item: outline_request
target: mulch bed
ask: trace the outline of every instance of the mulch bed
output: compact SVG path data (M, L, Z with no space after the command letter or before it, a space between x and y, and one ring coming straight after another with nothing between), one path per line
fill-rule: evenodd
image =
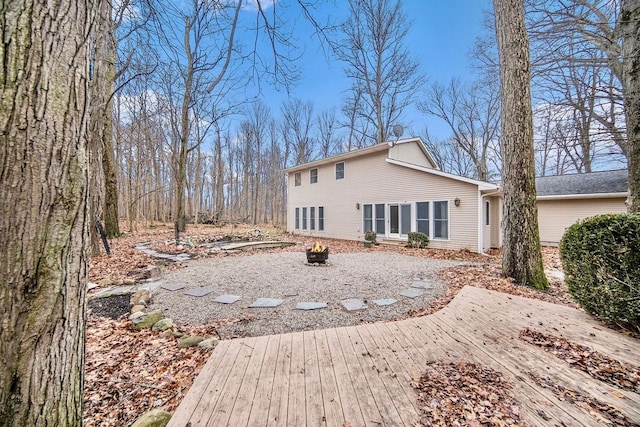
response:
M427 366L427 370L418 381L412 384L418 393L418 403L422 413L420 425L425 426L468 426L472 427L489 426L526 426L521 418L519 404L510 394L513 385L505 380L500 373L489 367L465 362L450 363L432 362Z
M114 295L116 296L103 297L90 299L88 302L88 313L90 317L104 317L116 320L124 316L128 316L130 313L130 295Z

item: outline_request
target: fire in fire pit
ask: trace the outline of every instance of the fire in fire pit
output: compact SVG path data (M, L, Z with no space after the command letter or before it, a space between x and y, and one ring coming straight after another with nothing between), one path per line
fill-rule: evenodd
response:
M307 263L319 263L323 264L327 261L329 253L329 248L321 246L317 241L312 248L306 249Z

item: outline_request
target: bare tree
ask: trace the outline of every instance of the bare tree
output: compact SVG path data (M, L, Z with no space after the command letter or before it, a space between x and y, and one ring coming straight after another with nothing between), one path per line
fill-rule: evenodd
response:
M91 109L89 84L96 64L90 62L92 48L91 41L103 35L91 33L99 28L96 21L103 2L78 2L62 0L44 3L12 0L3 2L0 20L4 36L0 54L0 121L0 201L0 255L3 260L0 270L0 310L3 316L0 331L0 425L7 426L82 426L83 379L86 308L86 285L89 215L87 204L88 171L87 130Z
M576 130L573 125L566 116L576 112L553 104L540 104L534 112L534 150L536 154L536 176L561 175L576 170L576 157L571 155L573 145L575 140Z
M630 193L629 210L633 212L640 212L640 39L640 0L622 0L622 11L620 19L620 25L622 32L622 66L621 75L624 89L625 113L627 124L627 143L629 166L629 187Z
M443 140L436 140L429 134L428 129L425 129L423 140L425 145L442 171L461 176L474 177L477 170L475 165L470 156L451 138Z
M265 180L263 168L264 167L263 152L267 142L267 135L271 119L271 113L269 107L261 101L255 101L251 106L248 114L249 122L254 138L255 145L252 150L254 157L253 162L255 165L255 173L252 182L252 222L257 225L259 218L260 200L260 196L262 189L263 181Z
M568 156L575 159L581 170L589 170L592 163L616 161L626 155L626 142L623 100L623 87L620 80L620 50L618 22L620 0L572 0L559 2L555 0L525 0L527 27L532 47L531 69L532 83L535 87L534 98L546 109L548 104L558 106L568 113L557 116L556 120L567 119L567 124L554 124L553 129L566 129L570 126L578 126L571 143L567 140ZM476 44L473 55L476 62L486 73L497 72L497 57L495 53L495 39L492 34L489 38L480 38ZM493 35L493 19L487 19L487 25ZM563 136L569 138L569 133L565 132Z
M311 161L316 153L316 141L313 137L312 131L313 123L313 103L309 101L304 102L299 99L292 99L283 103L281 107L282 120L281 129L281 133L285 144L291 147L292 159L296 165L305 163Z
M201 2L193 0L185 11L181 5L167 4L163 16L167 17L159 22L158 33L164 42L165 52L171 59L170 66L180 70L178 76L180 84L178 120L174 122L173 142L175 165L175 185L174 220L177 233L186 229L185 214L185 201L187 156L197 145L197 141L190 144L193 118L193 106L196 99L224 84L229 68L236 39L235 32L243 2L239 0L232 8L224 4L216 2ZM213 40L224 35L226 41L216 49ZM167 86L171 86L173 82L168 82ZM175 23L181 23L180 28Z
M514 278L517 283L543 289L549 286L544 272L541 255L536 202L535 172L533 146L533 116L531 103L530 82L529 47L524 15L524 8L521 0L494 0L495 23L500 56L500 66L502 111L501 115L502 129L504 216L503 224L504 240L502 266L504 275Z
M99 24L104 27L103 37L96 41L97 50L95 54L96 62L99 62L102 69L100 78L103 89L104 97L98 108L102 110L95 116L96 125L91 136L101 143L101 170L97 175L102 175L101 189L90 185L91 191L97 191L103 198L100 217L104 219L104 228L108 238L116 237L120 234L119 225L118 174L113 142L114 137L113 126L113 98L116 93L132 81L143 76L148 76L155 68L155 59L151 52L146 36L149 20L153 11L150 2L146 0L128 0L116 3L106 2Z
M539 97L550 103L565 106L574 110L575 124L579 126L575 148L582 151L585 172L590 170L590 163L598 158L589 158L590 144L616 144L617 150L610 147L601 153L613 153L617 151L626 157L626 139L624 135L624 124L622 89L620 78L618 32L616 21L619 14L619 0L572 0L562 4L545 0L528 0L529 29L535 54L533 60L534 80L538 88Z
M438 82L432 83L426 91L425 99L418 104L418 108L426 114L434 116L445 122L452 134L450 142L456 145L458 149L467 154L475 166L469 177L485 181L495 177L496 171L490 171L489 157L498 150L493 149L498 143L500 119L500 105L499 92L496 87L492 87L485 84L476 83L467 88L459 79L452 79L446 86ZM457 150L450 154L456 154Z
M375 135L369 135L374 142L386 141L391 126L400 120L404 109L413 102L414 97L423 80L418 68L418 62L410 56L403 43L409 29L409 22L402 10L401 0L349 0L350 17L341 28L346 36L337 48L338 56L346 65L345 73L352 82L353 106L362 105L361 109L348 108L351 112L356 113L375 130Z
M317 138L319 145L320 157L324 158L332 155L336 153L337 149L336 133L339 126L336 116L336 112L334 108L330 108L322 111L316 117L316 128L318 136Z
M370 131L371 125L361 114L364 109L363 92L361 88L354 84L349 92L351 92L344 101L341 110L346 120L341 123L341 127L348 129L348 133L346 143L341 147L339 151L348 151L365 147L376 143L376 138L372 136L375 132Z
M90 87L90 95L92 99L92 110L89 115L89 123L87 131L89 167L90 171L89 178L89 214L91 223L89 228L91 256L96 256L100 255L101 240L98 225L102 221L105 191L104 185L103 156L105 139L111 137L110 120L111 116L110 105L113 77L110 73L110 56L112 52L111 48L110 37L103 37L111 34L111 17L112 11L109 2L104 1L97 11L99 16L95 23L100 26L96 30L96 37L90 42L93 48L92 55L94 59L93 76L93 83Z

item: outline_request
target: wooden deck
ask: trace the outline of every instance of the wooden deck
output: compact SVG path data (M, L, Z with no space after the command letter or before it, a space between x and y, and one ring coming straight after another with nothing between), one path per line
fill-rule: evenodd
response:
M220 342L169 423L173 427L232 426L413 426L419 419L416 395L409 381L420 376L428 360L463 361L485 364L501 372L514 384L513 394L520 402L525 421L530 425L601 425L594 415L574 404L558 400L549 389L539 387L528 379L528 372L534 372L575 390L583 391L618 409L631 420L640 423L640 395L612 387L596 380L540 349L518 339L520 330L529 327L585 345L619 360L640 365L640 342L607 329L584 313L567 307L472 287L465 287L447 307L430 316L399 321L224 341Z

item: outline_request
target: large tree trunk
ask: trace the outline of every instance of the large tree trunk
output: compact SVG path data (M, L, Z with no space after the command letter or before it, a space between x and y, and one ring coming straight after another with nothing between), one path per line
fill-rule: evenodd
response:
M3 42L0 47L0 179L0 310L2 314L0 328L0 426L81 426L85 328L86 269L89 219L87 209L87 146L89 51L90 32L94 18L92 10L86 10L88 3L66 0L35 2L4 0L0 16L3 32Z
M217 126L216 130L215 151L215 174L216 178L215 181L216 185L215 192L215 210L214 217L216 222L222 222L224 205L224 167L223 160L222 143L220 130Z
M89 119L88 143L89 159L89 198L90 238L91 256L99 256L101 251L101 237L96 225L97 221L103 222L103 207L108 204L105 202L105 177L103 167L104 141L106 137L111 137L108 119L111 117L111 105L109 101L113 85L109 85L108 66L110 48L108 38L101 37L93 40L93 52L94 64L90 90L91 90L92 107ZM99 15L96 20L98 26L95 30L102 34L109 34L111 23L111 16L112 10L109 2L104 2L97 12Z
M522 0L494 0L495 18L500 58L502 113L502 122L504 214L503 226L504 240L502 265L504 274L515 279L517 283L543 289L549 286L543 268L540 246L536 201L535 172L533 146L533 117L531 104L529 50Z
M113 146L113 95L115 87L115 81L116 71L115 67L116 57L115 35L113 33L113 27L109 16L109 23L110 33L108 38L106 68L106 85L108 99L105 106L104 121L104 125L102 135L102 145L103 149L102 164L104 176L104 214L105 230L108 238L114 238L120 236L119 221L118 182L116 165Z
M633 212L640 212L640 0L623 0L620 21L623 41L622 46L622 77L625 112L627 128L627 142L629 173L629 188L630 192L629 203L629 210Z
M193 84L194 69L193 56L191 49L190 42L191 23L190 18L185 17L184 46L187 63L187 68L185 76L185 85L181 113L181 121L180 128L181 132L177 156L176 175L175 211L174 222L177 232L182 232L186 231L185 208L186 173L187 163L189 134L190 130L189 121L189 114L191 103L191 95ZM178 240L178 234L176 234L176 240Z

